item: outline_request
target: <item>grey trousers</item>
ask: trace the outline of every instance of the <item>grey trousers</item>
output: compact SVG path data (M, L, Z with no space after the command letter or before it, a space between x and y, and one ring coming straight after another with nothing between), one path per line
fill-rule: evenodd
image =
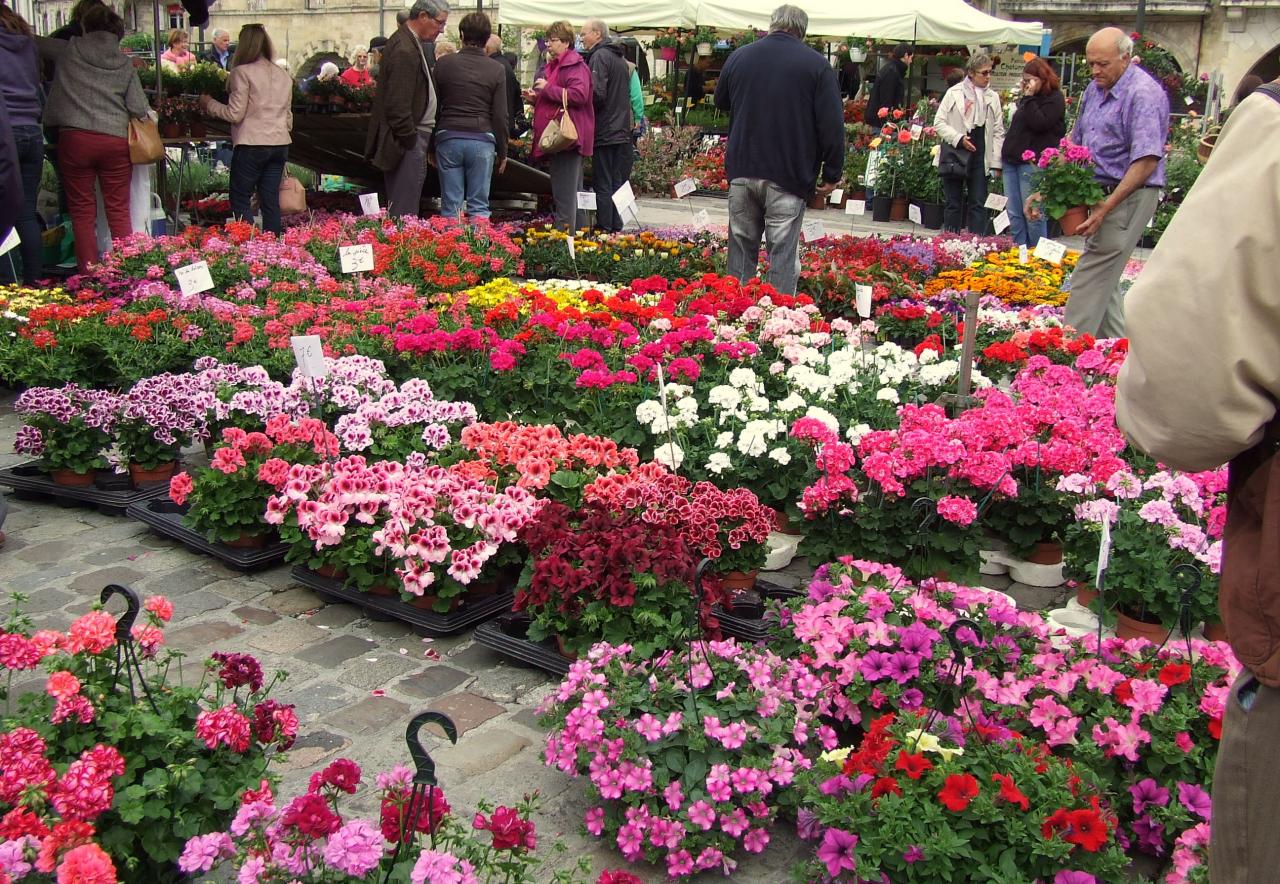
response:
M780 188L774 183L761 179L735 178L730 183L728 200L729 218L728 274L744 282L757 275L761 235L765 236L769 269L766 281L782 294L795 294L800 269L798 247L804 220L805 200Z
M395 168L384 173L384 181L387 193L388 213L391 217L419 214L423 187L426 174L426 157L429 137L420 132L412 148L404 153L399 163Z
M1097 232L1086 239L1084 252L1070 278L1070 294L1065 313L1065 322L1081 333L1087 333L1099 338L1117 338L1125 336L1123 300L1119 286L1125 266L1155 212L1160 192L1157 188L1145 187L1134 192L1104 219Z
M1210 849L1210 881L1214 884L1274 884L1280 871L1280 840L1276 832L1276 821L1280 814L1280 767L1276 763L1276 749L1280 736L1280 690L1261 685L1246 669L1233 685L1228 694L1212 789L1212 827Z
M575 149L550 155L549 159L551 184L553 196L556 228L569 231L576 231L585 227L585 215L577 210L577 193L583 189L583 157Z

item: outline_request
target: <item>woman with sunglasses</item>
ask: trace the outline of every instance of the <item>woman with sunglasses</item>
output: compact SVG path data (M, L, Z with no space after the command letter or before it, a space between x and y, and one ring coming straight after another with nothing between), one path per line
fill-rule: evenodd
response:
M948 90L939 105L934 124L939 135L945 143L958 149L969 158L964 176L944 177L942 181L945 197L944 230L959 232L965 219L965 200L967 191L968 231L984 236L987 231L988 215L984 205L988 194L987 174L1000 175L1001 152L1005 134L999 94L989 86L994 62L987 54L976 54L969 59L966 78Z

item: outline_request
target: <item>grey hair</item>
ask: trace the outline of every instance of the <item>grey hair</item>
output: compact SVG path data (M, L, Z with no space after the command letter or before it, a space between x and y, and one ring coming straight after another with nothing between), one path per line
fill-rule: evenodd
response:
M978 53L970 57L966 69L968 73L972 74L984 67L993 65L993 59L988 55L984 53Z
M806 35L809 21L807 13L798 7L791 5L783 5L773 11L768 29L770 33L777 32L786 32L802 40Z
M441 13L450 13L450 7L447 0L415 0L408 10L410 19L416 19L424 15L435 20Z
M218 39L220 37L225 36L229 37L230 35L228 31L222 28L217 28L212 31L211 35L211 39L214 40Z
M1130 35L1120 29L1120 34L1116 40L1116 48L1120 55L1125 56L1132 56L1134 48L1134 43Z
M600 35L602 39L606 39L610 37L610 32L605 22L598 18L589 18L584 23L584 28L589 28Z

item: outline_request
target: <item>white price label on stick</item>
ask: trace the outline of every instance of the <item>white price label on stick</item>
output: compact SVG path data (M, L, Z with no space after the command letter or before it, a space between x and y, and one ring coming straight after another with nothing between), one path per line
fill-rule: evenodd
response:
M848 215L856 215L860 216L865 215L866 204L864 200L857 200L851 199L845 203L845 213Z
M843 197L845 191L841 188L836 188L829 194L829 202L834 205L838 205Z
M707 210L703 209L697 211L693 217L693 224L695 228L701 230L706 229L709 225L709 214Z
M692 178L685 178L675 183L674 190L677 198L683 198L693 193L697 188L697 182Z
M290 340L297 365L305 377L316 379L324 378L327 372L321 339L317 334L308 336L292 336Z
M855 287L855 299L856 309L860 317L864 319L870 318L871 314L871 310L873 287L870 285L857 284Z
M15 228L13 228L0 244L0 255L4 255L20 244L20 238Z
M597 205L596 194L593 192L577 192L577 208L580 210L597 210Z
M358 198L362 213L365 215L377 215L380 211L379 197L375 191L370 193L360 194Z
M1025 265L1028 263L1029 255L1027 245L1019 245L1019 256L1018 260L1020 264Z
M634 207L635 203L635 197L630 182L626 181L612 196L612 201L620 214Z
M568 236L566 239L568 251L571 260L576 262L576 250L574 236Z
M922 215L920 207L915 204L910 204L908 210L908 215L909 221L913 224L918 225L922 225Z
M1011 223L1007 211L1001 211L993 220L993 228L996 234L1000 234L1009 228Z
M207 262L203 260L191 264L176 268L174 272L183 295L189 296L214 289L214 285Z
M913 124L910 128L910 135L912 140L919 140L923 132L923 128L921 124Z
M1056 241L1042 237L1039 241L1033 253L1035 257L1042 259L1056 265L1060 264L1065 256L1067 249L1065 245Z
M802 236L805 242L812 242L820 240L826 237L825 229L822 221L814 219L805 221L802 226Z
M357 245L343 246L339 249L340 266L343 273L371 272L374 267L374 258L372 244L365 243Z
M1110 523L1109 519L1104 519L1101 524L1101 535L1095 584L1100 583L1102 575L1107 569L1109 562L1109 555L1112 543L1111 538Z
M998 211L1002 211L1006 209L1008 202L1008 198L1004 195L992 193L987 196L984 206L986 208Z

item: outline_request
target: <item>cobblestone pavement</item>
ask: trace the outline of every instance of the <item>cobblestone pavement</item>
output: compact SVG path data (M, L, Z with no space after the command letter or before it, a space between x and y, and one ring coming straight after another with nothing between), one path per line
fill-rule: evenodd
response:
M561 837L570 849L546 867L559 869L587 856L595 871L625 866L618 854L580 832L586 806L584 785L540 763L544 730L537 725L536 705L556 684L551 675L510 662L472 641L470 633L424 641L400 623L368 621L354 606L327 603L292 580L286 566L245 576L154 534L142 523L89 511L9 498L6 545L0 552L0 595L18 590L31 596L27 608L41 626L63 628L89 608L107 583L124 583L144 594L163 593L172 599L177 613L167 632L168 644L190 655L184 679L200 678L199 662L216 649L253 652L267 671L286 670L290 676L276 691L277 698L295 704L303 727L282 769L285 794L301 792L311 771L339 756L352 757L370 774L410 760L404 744L404 729L411 715L428 708L449 713L462 735L455 747L438 738L424 738L452 806L469 813L476 800L511 801L537 789L544 801L536 819L541 845ZM785 824L778 824L765 854L744 858L734 878L746 882L783 882L804 849ZM993 585L1010 592L1023 607L1046 608L1063 599L1061 590L1035 590L992 577ZM0 468L22 461L10 453L17 425L8 396L0 409ZM801 563L770 577L778 583L798 584L810 573ZM371 812L374 801L366 788L349 807ZM647 882L665 880L659 868L636 869ZM423 657L428 649L440 654L438 663Z

